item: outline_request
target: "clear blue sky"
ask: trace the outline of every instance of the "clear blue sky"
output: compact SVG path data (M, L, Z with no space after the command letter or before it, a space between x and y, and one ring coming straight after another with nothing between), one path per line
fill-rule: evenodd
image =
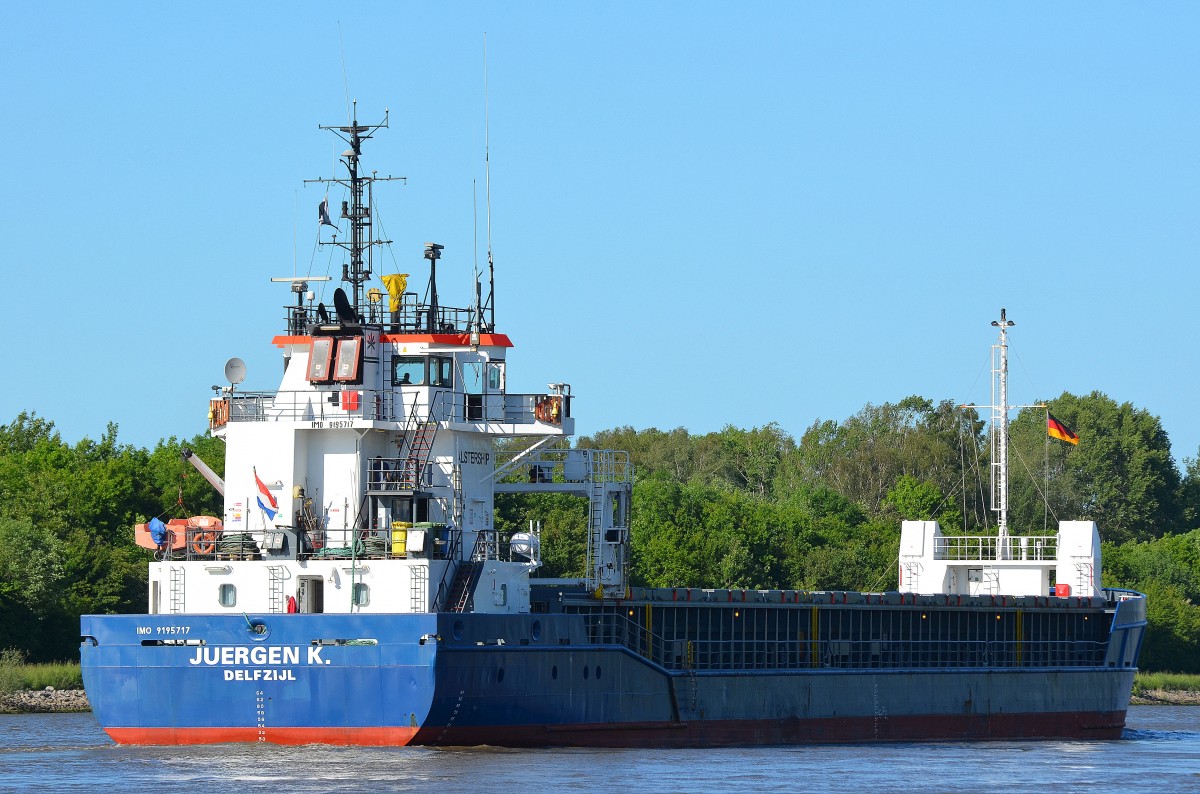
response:
M229 356L248 362L247 388L273 389L282 366L270 338L280 330L288 291L269 277L340 271L341 260L313 250L320 189L301 180L330 174L339 143L316 126L345 120L348 95L358 100L360 121L378 121L389 107L392 126L366 148L368 167L409 179L377 190L384 231L395 241L384 267L424 280L420 246L429 239L447 246L438 274L444 303L468 305L473 259L472 179L483 193L483 39L487 32L497 322L513 338L509 389L529 392L561 379L573 384L580 433L625 425L704 432L776 422L797 437L816 419L844 419L866 405L913 395L988 403L990 323L1007 306L1013 328L1013 403L1097 390L1160 416L1180 460L1200 447L1194 399L1200 378L1193 353L1200 198L1200 6L1190 3L347 3L9 3L0 7L3 262L10 347L0 423L30 409L53 421L71 443L118 422L122 441L142 446L205 429L207 402Z

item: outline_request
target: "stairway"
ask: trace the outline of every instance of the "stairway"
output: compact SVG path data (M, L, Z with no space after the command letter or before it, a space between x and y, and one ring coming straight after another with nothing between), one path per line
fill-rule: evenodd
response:
M417 490L421 483L421 477L429 457L438 426L436 421L424 421L418 423L410 434L406 438L407 455L403 462L403 466L400 476L401 488L408 490Z
M476 560L465 560L460 563L449 591L448 605L449 611L461 613L465 611L470 603L484 562Z

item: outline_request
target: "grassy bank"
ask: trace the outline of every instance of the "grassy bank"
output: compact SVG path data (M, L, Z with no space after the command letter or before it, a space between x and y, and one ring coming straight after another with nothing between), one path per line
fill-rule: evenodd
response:
M1139 672L1134 680L1133 693L1134 697L1141 697L1153 692L1190 693L1200 694L1200 675L1163 672Z
M82 681L79 662L69 662L25 664L23 654L14 649L0 650L0 695L22 691L31 691L43 690L47 687L52 687L56 690L82 689Z

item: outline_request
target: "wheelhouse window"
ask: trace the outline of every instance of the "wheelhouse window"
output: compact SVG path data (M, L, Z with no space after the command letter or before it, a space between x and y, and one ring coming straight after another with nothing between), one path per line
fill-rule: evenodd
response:
M463 361L459 372L462 391L467 394L478 395L483 393L485 363L481 361Z
M314 382L328 381L331 373L331 364L335 340L331 338L318 338L313 340L307 375L308 380Z
M362 337L340 339L337 348L334 380L345 382L356 382L360 380L359 372L362 355Z
M393 359L393 385L425 385L426 358L417 356L398 356Z
M226 583L219 586L218 598L221 606L226 607L232 607L236 606L236 586L232 584Z
M453 387L453 358L445 356L433 356L429 358L429 373L430 385L449 388Z
M487 387L490 392L500 392L504 391L504 362L489 362L487 365Z

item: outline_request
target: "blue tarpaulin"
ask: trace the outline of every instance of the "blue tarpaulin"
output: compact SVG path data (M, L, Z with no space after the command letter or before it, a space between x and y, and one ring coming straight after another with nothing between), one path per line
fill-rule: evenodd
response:
M167 530L165 525L159 518L155 517L148 522L148 527L152 540L157 544L162 544L166 542L167 534Z

